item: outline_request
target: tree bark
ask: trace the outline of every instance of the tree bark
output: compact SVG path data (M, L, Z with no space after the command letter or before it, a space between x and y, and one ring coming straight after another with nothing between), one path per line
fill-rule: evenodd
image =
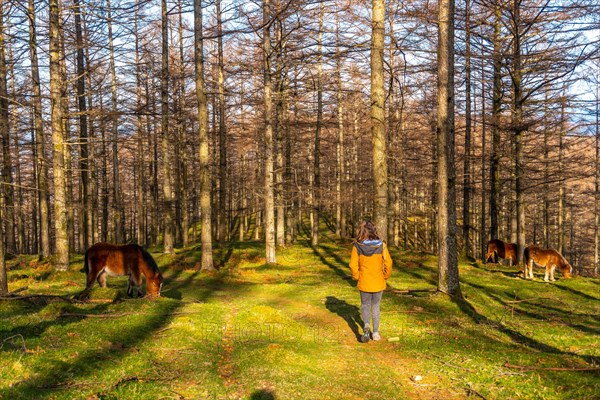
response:
M493 38L493 77L492 100L491 130L492 142L491 155L490 178L490 239L498 239L499 233L499 227L498 218L499 212L498 205L499 201L500 183L499 167L500 159L500 121L502 94L501 79L501 68L502 64L501 55L501 10L497 0L494 4L495 10L494 35Z
M523 158L523 135L524 131L523 116L522 72L521 59L521 49L520 12L520 0L513 0L513 7L514 27L513 38L513 62L512 71L513 93L512 125L515 150L515 183L516 205L517 222L516 227L518 251L517 258L517 263L521 263L523 259L523 255L526 243L525 239L526 235L525 228L525 205L524 198L525 182Z
M323 28L324 18L324 5L322 1L319 1L319 28L317 42L317 88L317 117L314 146L313 191L313 204L311 204L312 222L312 226L311 245L316 246L319 242L319 228L321 208L321 184L320 145L322 130L323 108L323 97L322 76L323 72L322 55Z
M134 19L135 41L136 77L136 103L137 111L136 122L137 150L136 159L137 171L136 200L137 198L136 209L137 237L138 244L143 245L147 245L146 202L146 191L144 190L146 178L144 163L144 156L145 152L143 139L144 137L142 111L142 80L140 62L140 55L138 27L138 20L139 0L138 1ZM146 132L148 135L150 132Z
M438 213L437 217L438 227L438 291L452 295L460 294L456 240L455 168L454 163L454 30L454 0L440 0L438 27L439 31L438 56L438 99L437 132L438 176Z
M181 0L178 0L179 18L178 24L179 42L179 56L180 68L178 80L180 101L179 114L179 136L178 140L180 156L179 157L179 169L180 173L178 178L181 194L181 218L179 222L182 242L184 247L188 246L190 241L189 237L190 217L189 209L190 185L188 181L188 172L187 127L185 118L186 114L185 71L184 44L183 10ZM219 13L219 22L220 20L220 11Z
M219 189L219 227L218 238L221 246L224 246L226 238L228 235L228 223L226 190L227 174L227 131L225 115L225 100L224 77L223 46L222 39L221 4L221 0L216 0L217 35L218 55L218 73L217 78L218 94L219 98L218 102L219 110L219 178L220 182Z
M486 93L485 89L486 85L485 78L485 72L484 68L485 62L482 57L481 66L481 114L482 118L481 129L481 144L482 148L481 153L481 208L480 231L480 239L481 259L485 261L485 255L487 254L486 237L486 179L486 134L487 123L486 116Z
M264 159L264 224L265 228L266 264L276 264L275 243L274 199L274 192L273 183L274 179L273 172L273 137L272 114L272 94L271 71L271 45L270 41L271 9L270 0L263 0L263 56L264 92L265 122L264 147L265 148Z
M168 82L169 76L169 44L168 25L167 4L167 0L161 0L162 18L162 51L161 74L161 129L163 165L163 178L164 210L164 224L163 235L164 253L174 253L174 245L173 228L174 220L173 201L172 180L171 171L172 167L170 154L171 150L169 132L169 115L168 94L169 86Z
M387 228L388 220L387 216L388 200L388 180L385 125L385 116L384 105L385 101L383 57L384 49L384 34L385 0L372 0L372 29L371 52L371 127L373 150L373 221L381 238L385 240L387 236Z
M343 87L341 70L342 68L342 62L340 49L339 12L336 15L336 76L337 84L336 91L338 132L336 152L337 158L337 171L336 194L336 235L341 238L346 237L346 214L342 204L342 197L345 190L345 176L344 121L344 109L342 101L342 95Z
M107 5L108 17L107 21L109 46L109 59L111 78L111 109L112 131L112 171L113 169L112 211L114 238L116 243L123 243L125 239L124 234L125 224L124 217L124 208L122 202L123 195L121 189L119 171L118 138L118 126L119 122L117 106L118 101L117 96L117 82L113 39L111 5L110 0L107 0Z
M50 84L51 118L53 153L55 232L56 251L55 268L60 271L68 270L69 262L69 247L67 221L67 208L64 153L65 146L63 132L63 116L61 92L60 45L60 12L58 0L49 0L49 6L50 68Z
M208 114L207 100L205 90L204 67L203 35L202 28L202 4L201 0L194 0L194 24L195 50L194 54L195 70L196 95L198 103L199 141L199 151L200 193L201 231L202 252L201 265L201 269L207 271L215 271L212 253L211 196L211 180L209 168Z
M79 115L79 143L80 155L79 164L81 176L82 210L81 214L82 226L83 249L87 249L90 245L89 240L89 232L91 229L91 221L88 220L88 209L90 205L91 194L89 190L89 170L88 163L89 159L88 142L87 106L86 102L85 85L84 48L81 21L81 15L80 0L74 0L75 27L77 50L76 57L77 79L77 99Z
M3 224L0 224L0 295L4 295L8 294L8 285L7 272L5 258L4 233ZM2 195L0 198L0 219L1 221L5 213L3 212L4 206L4 198ZM2 17L0 14L0 18Z
M596 149L596 156L594 168L594 223L594 275L598 275L598 271L600 262L600 242L599 238L600 234L598 227L600 223L600 80L596 82L596 141L595 145Z
M465 9L466 14L465 23L465 82L466 97L465 102L465 151L463 171L463 224L462 228L463 244L463 253L465 257L470 257L470 244L471 214L470 206L471 194L471 173L470 169L471 165L471 130L472 126L471 113L471 56L470 5L470 0L466 0Z
M37 179L38 197L40 220L40 242L39 251L42 258L46 258L50 256L50 228L48 190L48 170L46 158L45 141L42 110L41 91L37 50L37 39L35 13L35 8L33 0L28 0L28 7L29 33L29 42L33 97L35 141L36 143L36 156Z
M3 188L2 193L4 197L4 218L0 223L4 223L4 237L6 244L5 251L11 252L15 252L14 191L12 175L12 162L10 140L10 132L9 109L7 79L7 69L6 58L7 38L4 25L4 5L0 5L0 135L2 143L2 178Z

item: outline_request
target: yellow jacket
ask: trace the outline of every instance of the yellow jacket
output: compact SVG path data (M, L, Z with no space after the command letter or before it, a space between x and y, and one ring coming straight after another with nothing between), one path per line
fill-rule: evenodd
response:
M383 290L387 287L385 281L391 276L392 268L392 260L387 247L386 243L381 241L368 240L361 243L355 241L353 244L350 262L350 267L353 279L358 280L358 290L366 292L378 292Z

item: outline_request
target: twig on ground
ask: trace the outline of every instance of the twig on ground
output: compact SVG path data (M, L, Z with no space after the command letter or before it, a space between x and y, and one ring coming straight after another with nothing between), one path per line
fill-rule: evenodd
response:
M435 292L438 290L436 289L414 289L402 290L396 289L393 289L389 290L389 292L397 294L407 294L423 292Z
M474 370L456 365L449 363L443 360L439 357L436 358L440 359L441 363L447 366L454 368L462 369L463 370L472 373L477 373Z
M509 363L504 363L504 367L522 370L525 371L539 370L556 371L600 371L600 367L586 367L580 368L576 367L572 368L560 367L543 367L525 366L513 365Z
M477 396L482 399L487 400L487 398L472 388L472 387L471 383L467 383L467 387L466 389L467 393L469 396L472 395L472 394Z
M506 301L506 303L518 303L530 301L535 300L554 300L554 299L547 297L535 297L533 298L523 299L510 301Z
M25 340L23 336L20 334L16 334L3 339L2 342L0 344L0 349L2 349L4 345L4 343L16 337L19 337L21 340L22 341L23 351L27 352L27 348L25 344Z
M83 301L62 296L57 295L35 294L24 296L0 296L0 301L21 300L44 299L50 299L48 300L56 299L70 303L84 303Z
M24 286L9 293L9 296L12 296L23 291L28 290L28 286Z
M190 315L199 314L199 312L175 312L163 314L146 313L134 312L125 312L123 313L104 313L100 314L80 313L63 313L58 316L61 317L72 317L95 318L118 318L126 316L135 315L160 316L166 317L170 316L181 315Z

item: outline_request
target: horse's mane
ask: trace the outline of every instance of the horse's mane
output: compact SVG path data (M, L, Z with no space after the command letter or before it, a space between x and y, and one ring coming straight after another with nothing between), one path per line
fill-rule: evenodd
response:
M140 250L146 263L151 267L154 273L159 274L160 274L160 272L157 265L155 260L154 259L147 250L142 247L143 246L136 245Z

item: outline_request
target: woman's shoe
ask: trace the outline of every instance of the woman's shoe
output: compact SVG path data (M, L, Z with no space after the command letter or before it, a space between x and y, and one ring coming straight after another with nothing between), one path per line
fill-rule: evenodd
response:
M381 337L379 333L377 332L373 332L372 336L372 340L377 341L381 340Z
M363 334L360 339L360 340L362 343L366 343L370 340L370 336L371 334L369 326L367 326L369 325L365 326Z

